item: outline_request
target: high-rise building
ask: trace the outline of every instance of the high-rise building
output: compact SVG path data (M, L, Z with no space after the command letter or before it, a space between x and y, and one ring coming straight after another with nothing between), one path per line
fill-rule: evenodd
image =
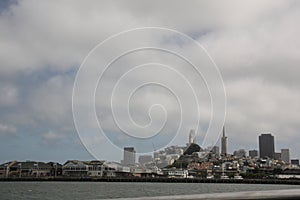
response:
M220 152L219 150L219 146L214 146L211 151L211 152L217 156L219 156Z
M286 163L290 163L290 153L289 149L281 149L281 160L285 162Z
M190 129L189 138L189 145L196 142L194 140L195 138L195 131L193 128L191 131Z
M223 127L223 134L221 140L221 155L223 156L227 156L228 150L228 139L226 135L225 137L225 127Z
M239 157L237 158L241 158L246 157L246 153L245 149L240 149L235 151L234 152L234 156Z
M260 158L266 157L266 156L270 158L274 159L275 146L274 143L274 136L271 135L273 134L268 133L270 134L261 134L259 137L259 148Z
M256 150L249 150L249 156L252 158L258 157L258 151Z
M281 160L281 152L275 152L274 155L274 159L277 160Z
M134 148L135 147L124 147L124 155L123 164L126 165L134 165L136 160L136 152Z
M292 165L296 165L299 166L299 159L292 159L291 162Z

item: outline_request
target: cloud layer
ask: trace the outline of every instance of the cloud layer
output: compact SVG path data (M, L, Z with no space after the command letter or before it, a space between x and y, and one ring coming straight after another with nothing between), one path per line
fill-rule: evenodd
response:
M57 159L62 161L69 158L90 159L89 155L81 144L75 130L72 118L72 89L77 70L85 57L94 46L113 34L136 27L155 26L170 28L186 33L204 46L219 67L224 80L227 96L227 109L226 126L230 149L241 148L257 148L258 135L262 132L271 132L276 136L276 149L291 147L292 157L300 157L299 139L300 97L299 69L300 57L300 41L299 37L300 3L296 1L215 1L194 1L174 3L170 1L123 1L119 2L101 1L78 2L70 1L63 1L59 4L49 1L21 0L23 1L9 1L0 5L0 94L0 161L15 159ZM140 104L133 110L136 120L142 124L148 120L144 110L148 102L138 101ZM103 153L103 159L119 160L122 154L112 147L114 154ZM129 65L145 60L149 55L137 54L139 58L123 60ZM202 108L203 117L202 132L207 129L209 111ZM187 124L179 142L184 144L191 126ZM115 66L116 70L111 72L112 77L120 72L120 66ZM108 54L114 51L116 47L112 46L105 52ZM150 57L158 60L163 56L154 54ZM104 112L100 96L98 108ZM172 39L168 45L178 45ZM145 91L146 100L151 100ZM109 75L106 80L113 80ZM190 54L196 56L191 49ZM125 40L121 45L127 45ZM193 74L187 70L186 74Z

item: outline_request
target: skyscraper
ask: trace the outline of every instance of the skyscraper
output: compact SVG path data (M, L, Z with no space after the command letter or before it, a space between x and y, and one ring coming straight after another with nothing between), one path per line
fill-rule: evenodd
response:
M225 137L225 127L223 127L223 134L221 140L221 155L223 156L227 156L228 150L228 139L226 135Z
M281 149L281 160L285 162L286 163L290 163L290 153L289 149Z
M136 161L136 150L135 152L134 147L124 147L124 155L123 164L126 165L134 165Z
M218 156L219 156L220 152L219 151L219 146L214 146L211 151L212 151L212 153Z
M273 134L268 133L270 134L261 134L259 137L259 148L260 158L266 157L266 156L270 158L274 159L275 148L274 141L274 136L271 135Z
M281 160L281 152L274 152L274 159L277 160Z

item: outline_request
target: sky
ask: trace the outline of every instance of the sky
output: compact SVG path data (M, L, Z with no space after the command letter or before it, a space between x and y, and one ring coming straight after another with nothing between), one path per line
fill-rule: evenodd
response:
M300 122L300 38L300 2L296 0L208 1L142 1L62 1L58 3L48 0L43 1L25 0L5 0L0 3L0 156L0 162L15 160L65 161L71 159L87 160L95 158L118 161L122 159L122 147L132 145L143 153L147 153L151 146L155 150L171 144L186 145L190 129L197 129L196 141L203 145L204 135L209 130L213 109L213 116L218 116L218 127L212 126L213 137L211 144L215 143L223 124L222 102L226 107L225 127L228 138L230 152L242 148L247 150L258 149L258 136L264 132L271 132L275 137L275 147L277 152L282 148L290 148L292 158L300 158ZM200 60L200 71L207 74L218 72L224 85L217 84L219 79L208 84L213 87L224 87L226 102L222 98L223 91L212 89L210 97L203 80L190 65L181 58L171 53L152 49L136 51L120 58L110 65L101 78L97 87L92 89L89 81L99 79L99 70L103 70L107 60L139 44L143 48L146 44L180 52L193 61ZM94 104L86 95L91 95L95 88L95 114L89 110ZM96 71L86 71L81 82L75 81L80 77L79 73L89 66ZM184 34L202 46L197 48L188 39L182 39ZM141 27L162 27L161 31L146 30ZM139 84L153 81L152 83L136 89ZM146 136L148 142L143 152L143 140ZM133 30L108 40L112 36L129 30ZM94 114L98 117L99 125L93 120ZM169 29L176 30L180 34L170 33ZM72 100L74 85L76 99ZM153 135L162 133L152 141ZM204 66L211 66L206 72ZM72 101L74 107L76 112L72 112ZM197 122L199 109L201 117ZM131 140L125 139L129 134ZM218 105L215 101L222 101Z

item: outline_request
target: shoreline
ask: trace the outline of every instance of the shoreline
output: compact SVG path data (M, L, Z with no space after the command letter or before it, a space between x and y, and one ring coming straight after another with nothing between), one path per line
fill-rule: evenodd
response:
M141 199L146 200L185 200L183 199L190 200L199 200L204 199L202 200L212 199L216 200L223 199L229 200L236 199L249 199L253 200L260 199L299 199L300 197L300 190L298 189L290 189L286 190L276 190L254 191L247 191L235 192L217 193L195 194L185 195L165 196L161 196L147 197L149 196L134 198L119 198L115 200L137 200Z
M189 178L167 178L163 177L157 178L150 178L128 177L118 177L114 178L102 177L10 177L8 178L0 178L0 182L35 182L33 181L42 182L53 182L57 181L68 182L151 182L156 183L154 182L165 183L222 183L227 184L225 183L234 184L275 184L296 185L300 185L300 180L292 179L285 180L283 179L241 179L243 180L237 179L211 179Z

